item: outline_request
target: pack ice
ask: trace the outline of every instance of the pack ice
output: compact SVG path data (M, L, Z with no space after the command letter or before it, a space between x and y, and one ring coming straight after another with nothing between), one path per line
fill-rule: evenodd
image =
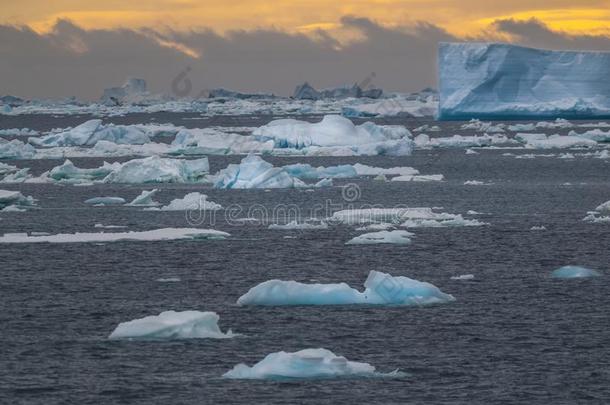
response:
M250 367L242 363L237 365L231 370L225 373L222 377L233 379L258 379L262 380L303 379L322 379L346 377L401 377L405 375L397 370L393 372L385 374L377 372L375 367L367 363L349 361L345 357L335 355L331 350L320 349L306 349L292 353L283 351L269 354L261 361Z
M403 305L401 306L435 304L452 302L456 299L451 295L444 293L434 285L402 276L396 276L372 270L364 284L365 290L361 292L344 283L334 284L306 284L294 281L270 280L262 283L252 288L238 299L237 305L285 306L298 305L343 305L356 304L379 305Z
M235 336L230 329L226 334L221 331L218 325L219 317L215 312L185 311L181 312L171 311L165 311L156 316L150 316L122 323L120 323L110 335L108 339L179 339L202 338L214 338L218 339L231 338Z
M607 79L610 72L610 53L598 52L553 51L528 48L506 44L490 43L441 43L438 50L439 86L440 90L439 119L459 119L482 118L496 119L505 118L557 117L584 118L610 115L610 83Z

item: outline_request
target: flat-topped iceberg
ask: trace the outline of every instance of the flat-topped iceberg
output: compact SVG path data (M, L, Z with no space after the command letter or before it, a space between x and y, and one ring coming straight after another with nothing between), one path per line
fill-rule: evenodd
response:
M541 50L506 44L488 43L440 43L438 57L440 97L439 119L459 119L482 118L494 119L507 118L558 117L585 118L599 116L610 116L610 83L607 79L610 68L610 53L598 52L555 51Z
M165 311L156 316L149 316L119 324L114 331L110 334L109 339L178 339L209 338L222 339L231 338L235 336L230 329L226 334L221 331L218 325L219 317L215 312L186 311L179 312L173 311Z
M374 366L367 363L349 361L345 357L339 356L328 350L321 349L307 349L292 353L282 351L269 354L262 360L251 367L244 364L239 364L223 375L224 378L237 379L277 380L296 379L318 379L341 378L402 377L406 375L397 371L385 374L377 372Z
M284 306L307 305L350 305L354 304L377 305L393 305L402 306L435 304L452 302L456 299L451 295L444 293L434 285L402 276L392 276L383 272L371 271L364 284L365 290L361 292L344 283L334 284L306 284L294 281L270 280L262 283L252 288L238 299L237 305Z
M295 220L284 224L273 224L269 225L268 229L273 230L321 230L328 229L328 225L324 222L314 223L310 222L306 222L300 223Z
M209 229L183 228L164 228L148 231L84 233L44 235L35 236L22 233L7 233L0 237L0 243L84 243L95 242L99 243L125 241L158 241L181 240L191 239L192 240L219 240L226 239L230 234L220 231Z
M155 155L147 158L130 160L124 163L115 163L111 164L105 163L101 167L90 169L77 168L71 161L67 160L62 165L55 167L41 177L57 182L74 183L86 183L90 182L111 183L190 183L205 182L209 173L209 163L207 158L193 160L162 158Z
M411 238L415 235L407 231L401 230L386 231L382 231L367 233L360 235L346 242L347 245L357 245L380 244L398 244L402 245L411 243Z
M564 266L552 272L551 276L554 278L580 278L597 277L602 275L600 273L594 270L578 266Z
M446 213L435 213L432 208L424 207L419 208L378 208L356 209L343 210L335 212L328 220L329 223L348 225L357 225L373 223L384 223L399 224L409 220L424 220L445 221L459 219L458 215Z
M23 211L34 206L35 204L35 199L30 196L24 196L21 192L17 191L4 190L0 190L0 211L6 212L13 211Z

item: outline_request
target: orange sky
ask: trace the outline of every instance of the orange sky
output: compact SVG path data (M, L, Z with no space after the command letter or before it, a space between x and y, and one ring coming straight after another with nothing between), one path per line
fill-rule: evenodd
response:
M200 27L209 27L221 32L233 29L277 28L293 32L305 32L320 28L331 30L336 27L341 16L352 15L367 17L385 25L404 25L420 20L436 24L457 35L474 35L487 27L489 23L499 18L527 19L535 16L553 29L575 33L610 34L610 0L517 0L507 1L481 0L276 0L133 0L129 2L122 0L18 0L0 0L0 23L26 24L41 32L48 30L57 19L66 18L85 28L146 27L160 29L167 27L182 30Z

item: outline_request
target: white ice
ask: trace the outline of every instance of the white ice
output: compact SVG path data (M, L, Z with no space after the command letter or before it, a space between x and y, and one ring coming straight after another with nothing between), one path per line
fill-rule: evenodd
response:
M565 278L569 279L574 278L580 278L597 277L602 275L594 270L578 266L564 266L552 272L551 276L554 278Z
M200 210L204 210L213 211L222 209L221 205L209 200L206 194L204 194L197 192L193 192L185 195L182 199L173 199L168 205L158 208L160 211L177 211ZM156 208L150 209L155 211Z
M158 202L153 200L153 198L159 190L158 189L154 189L149 191L143 190L141 194L133 199L128 205L130 206L134 206L155 207L161 204Z
M30 196L24 196L21 192L17 191L4 190L0 190L0 211L8 212L23 211L32 207L35 205L35 199Z
M230 329L226 334L221 331L218 325L219 317L215 312L186 311L179 312L173 311L165 311L156 316L149 316L119 324L114 331L110 334L109 339L177 339L210 338L220 339L231 338L235 336Z
M126 200L120 197L95 197L89 199L85 201L85 204L96 205L120 205L125 204Z
M252 288L238 299L237 305L285 306L304 305L347 305L354 304L377 305L421 305L445 303L455 301L454 296L444 293L434 285L402 276L392 276L383 272L371 271L364 284L365 290L361 292L344 283L334 284L306 284L294 281L270 280L262 283Z
M415 235L405 230L395 230L391 231L382 231L366 233L353 238L345 243L348 245L357 245L380 244L396 244L403 245L411 243L411 238Z
M319 230L328 229L328 225L324 222L314 223L306 222L300 223L295 220L284 224L273 224L269 225L268 229L273 230Z

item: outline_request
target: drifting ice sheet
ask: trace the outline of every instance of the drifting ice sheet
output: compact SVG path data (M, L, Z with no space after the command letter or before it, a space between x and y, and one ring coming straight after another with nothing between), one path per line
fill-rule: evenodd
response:
M224 239L230 236L230 234L220 231L208 229L182 228L164 228L156 230L134 232L100 233L86 233L60 234L40 236L33 236L21 233L8 233L0 237L0 243L74 243L97 242L101 243L106 242L129 241L160 241L190 239Z
M608 76L610 69L610 53L596 52L552 51L534 49L505 44L475 43L441 43L439 47L439 79L440 95L439 118L444 119L552 117L560 116L579 118L610 115L610 82Z
M552 276L554 278L578 278L597 277L602 275L594 270L578 266L565 266L553 271Z
M382 231L363 234L356 237L345 243L348 245L357 245L380 244L411 244L411 238L415 234L402 230L396 230L392 231Z
M262 360L251 367L244 364L239 364L223 375L224 378L237 379L267 379L271 380L294 379L323 379L344 377L401 377L405 375L397 370L387 374L377 373L375 367L367 363L348 361L345 357L339 356L326 349L306 349L294 353L278 352L269 354Z
M230 329L225 335L220 329L218 325L219 316L213 312L185 311L181 312L167 311L155 316L148 316L144 318L133 320L128 322L120 323L110 335L108 339L179 339L202 338L215 338L220 339L227 338L231 338L235 336Z
M262 283L252 288L237 300L237 305L285 306L300 305L343 305L356 304L379 305L421 305L447 303L456 300L453 296L444 293L434 285L402 276L395 277L385 273L375 271L371 271L364 284L365 292L360 292L344 283L336 284L305 284L294 281L271 280Z

